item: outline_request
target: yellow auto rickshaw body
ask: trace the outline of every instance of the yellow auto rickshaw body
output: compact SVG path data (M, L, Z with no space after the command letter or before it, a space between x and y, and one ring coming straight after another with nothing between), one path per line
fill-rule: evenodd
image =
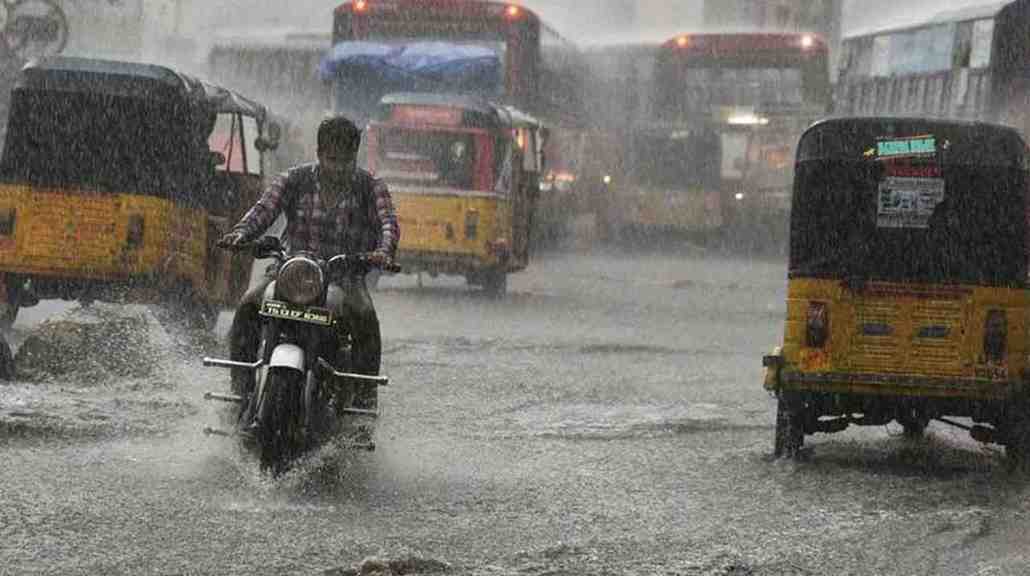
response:
M1027 371L1030 294L1027 279L1030 239L1025 144L1016 131L997 125L905 118L843 118L819 122L807 130L799 142L793 188L785 327L782 345L762 360L766 368L764 386L778 396L776 453L797 452L806 434L841 431L851 424L881 425L897 420L908 434L921 434L931 419L966 427L977 439L1005 444L1017 459L1024 460L1030 439L1030 400ZM955 423L955 417L971 419L967 424Z
M396 207L402 234L396 258L406 272L465 276L471 284L481 284L489 291L504 291L507 274L524 269L528 265L531 219L538 192L542 145L539 123L528 115L471 97L433 94L392 94L382 98L380 116L369 125L366 141L367 166L388 184Z
M263 178L263 152L275 146L264 134L268 127L265 108L239 95L160 66L80 58L56 57L26 65L13 91L10 120L0 168L0 273L4 286L6 324L12 323L19 307L33 304L27 300L53 298L123 302L179 302L212 321L218 306L235 304L249 283L251 259L216 250L214 243L260 194Z

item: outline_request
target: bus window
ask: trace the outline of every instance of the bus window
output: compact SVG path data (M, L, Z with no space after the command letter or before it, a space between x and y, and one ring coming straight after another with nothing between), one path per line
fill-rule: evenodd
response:
M953 54L953 68L964 68L969 67L971 58L972 44L973 22L962 22L957 25L956 30L956 36Z
M990 64L991 48L991 44L994 33L994 19L977 20L973 26L972 45L970 61L970 67L975 68L985 68Z

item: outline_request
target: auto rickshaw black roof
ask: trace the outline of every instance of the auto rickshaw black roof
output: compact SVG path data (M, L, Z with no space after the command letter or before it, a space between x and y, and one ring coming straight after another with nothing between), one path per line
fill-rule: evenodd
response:
M849 117L824 120L808 128L799 141L792 196L788 274L792 278L846 278L855 287L868 280L892 282L994 286L1025 286L1029 251L1027 231L1028 182L1025 144L1016 129L991 123L906 117Z
M153 100L165 100L171 103L185 103L196 106L207 113L239 113L256 118L262 124L268 114L265 107L241 95L224 88L213 85L167 67L158 65L76 57L56 56L30 62L23 67L15 89L32 89L46 91L82 92L102 93L114 96L131 97Z
M1018 131L1008 126L993 123L922 117L902 117L845 117L824 119L812 124L802 135L799 141L797 162L817 160L866 161L870 159L863 155L869 145L878 139L914 136L932 131L936 135L947 139L948 145L946 163L953 164L1023 167L1025 144Z
M0 170L0 180L52 187L76 186L106 192L131 193L190 199L215 172L208 140L220 114L241 114L255 119L259 126L269 122L265 107L231 91L204 82L164 66L72 57L54 57L28 63L22 70L12 92L12 102Z

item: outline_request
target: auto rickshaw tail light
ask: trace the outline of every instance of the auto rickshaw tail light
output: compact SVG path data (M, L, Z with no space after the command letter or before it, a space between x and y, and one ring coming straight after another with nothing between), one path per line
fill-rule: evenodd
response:
M128 221L126 242L129 249L139 248L143 243L144 239L145 223L143 215L131 215Z
M985 358L989 362L1001 362L1005 359L1007 344L1007 319L1004 310L989 310L985 322L983 346Z
M0 209L0 236L13 236L16 222L16 208L12 207Z
M825 302L810 302L808 308L806 324L806 346L813 348L821 348L825 345L829 335L829 310Z

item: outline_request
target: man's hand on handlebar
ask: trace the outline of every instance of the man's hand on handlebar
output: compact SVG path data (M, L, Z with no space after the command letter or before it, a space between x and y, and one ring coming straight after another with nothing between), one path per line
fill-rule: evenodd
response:
M384 252L376 250L367 254L366 260L369 264L386 272L397 273L401 272L401 267L394 263L393 259L387 254Z
M368 263L372 265L380 268L385 266L392 261L386 253L379 251L368 252L366 258Z
M242 233L234 231L221 236L216 245L220 248L229 248L229 249L241 247L244 243Z

